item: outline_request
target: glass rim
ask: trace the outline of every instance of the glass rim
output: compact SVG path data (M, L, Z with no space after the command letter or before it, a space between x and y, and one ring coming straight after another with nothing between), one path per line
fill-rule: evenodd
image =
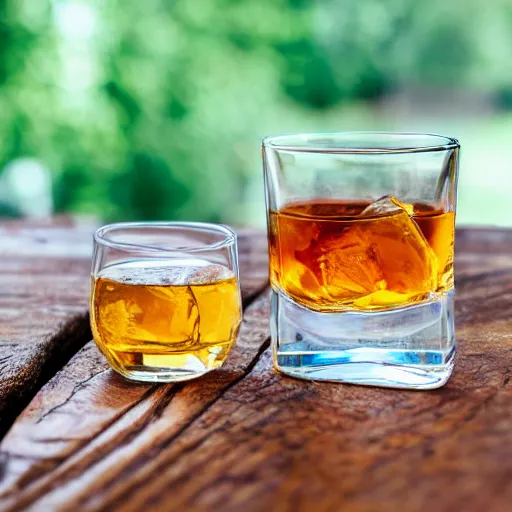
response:
M177 252L198 253L219 250L236 244L237 236L233 230L224 224L218 224L199 222L190 222L174 221L170 222L162 221L143 221L141 222L122 222L106 224L95 231L93 237L95 243L107 247L124 251L133 252L153 252L159 254L173 254ZM108 238L108 234L120 230L140 230L145 228L160 229L163 231L167 230L180 229L190 232L203 233L211 233L224 235L223 239L212 243L208 243L202 246L193 246L160 247L157 245L153 245L125 242L119 242Z
M318 132L285 134L265 137L262 141L262 147L280 151L325 154L389 154L434 152L460 148L459 142L456 138L432 133L416 132L368 131L344 131L340 132ZM325 138L336 140L340 142L340 146L323 146L318 143ZM374 143L378 138L383 142L389 142L387 146L379 147ZM414 141L417 143L407 145L406 140ZM418 144L419 139L424 139L426 143ZM358 141L360 145L355 145L354 140ZM365 145L365 139L368 141ZM392 144L393 140L397 142Z

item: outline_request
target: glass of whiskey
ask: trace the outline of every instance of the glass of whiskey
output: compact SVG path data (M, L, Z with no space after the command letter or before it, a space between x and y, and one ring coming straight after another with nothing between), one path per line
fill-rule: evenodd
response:
M242 317L241 298L238 274L237 242L235 233L224 226L200 223L156 223L121 223L104 226L95 232L91 282L90 314L92 330L95 342L114 370L129 379L138 381L167 382L190 380L222 366L236 340Z
M263 161L266 192L272 298L271 333L275 368L282 373L301 378L403 388L430 389L443 386L451 375L455 353L453 268L455 216L459 145L456 139L436 135L362 132L354 133L285 135L263 139Z

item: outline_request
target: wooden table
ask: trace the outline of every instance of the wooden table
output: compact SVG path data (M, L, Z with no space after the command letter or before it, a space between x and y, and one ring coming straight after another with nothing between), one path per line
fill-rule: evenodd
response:
M456 312L458 351L455 374L444 388L426 393L301 381L277 375L272 369L269 345L265 233L247 230L240 232L241 267L245 314L240 340L223 368L193 382L170 385L139 385L127 382L110 371L90 339L87 312L91 242L90 226L2 223L0 229L0 430L5 436L0 446L0 511L109 510L359 511L512 511L512 230L464 229L457 232L456 281L457 289Z

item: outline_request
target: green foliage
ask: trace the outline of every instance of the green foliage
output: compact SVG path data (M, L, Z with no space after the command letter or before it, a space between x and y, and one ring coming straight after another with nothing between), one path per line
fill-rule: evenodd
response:
M482 88L492 91L508 106L512 80L509 70L512 10L505 0L482 6L475 0L416 2L404 0L248 0L100 1L0 0L0 125L3 135L0 145L0 168L18 156L35 156L53 172L55 210L94 213L107 220L130 219L189 219L239 222L247 184L259 168L258 141L267 133L321 127L326 118L338 105L363 100L372 101L397 88L417 84ZM82 6L73 17L61 17L63 6ZM81 33L89 12L94 22L91 33Z
M112 180L109 192L109 196L119 212L115 212L115 216L122 216L127 220L146 220L171 218L189 199L190 192L185 185L174 178L174 174L165 161L150 154L138 153L131 156L127 172L117 176Z
M276 49L283 55L283 64L281 78L281 86L286 94L298 103L321 109L327 108L336 104L342 98L342 92L336 82L331 64L323 47L313 40L301 39L277 44Z

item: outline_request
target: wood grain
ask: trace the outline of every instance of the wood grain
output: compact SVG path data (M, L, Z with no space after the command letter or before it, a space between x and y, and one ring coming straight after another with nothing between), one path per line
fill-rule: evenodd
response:
M153 387L128 385L105 370L92 374L86 362L96 358L93 346L86 346L37 396L1 444L4 461L4 479L0 488L0 508L7 510L140 510L357 511L450 511L455 510L497 512L509 510L512 497L512 381L512 230L459 230L456 263L456 314L458 353L454 375L445 388L424 393L301 381L275 374L267 345L268 297L261 297L247 310L241 343L225 368L186 385Z
M268 285L268 245L266 233L262 230L255 228L235 228L238 240L239 263L240 271L240 279L242 290L242 297L245 304L250 304Z
M67 216L51 220L28 223L20 221L5 222L0 224L0 256L2 263L0 276L0 439L41 387L86 343L91 339L87 309L89 294L93 225L86 223L80 223ZM240 265L244 300L249 301L266 286L267 278L266 236L261 230L241 229L239 233Z
M72 483L78 475L93 479L99 467L117 463L119 456L125 464L129 464L133 454L154 450L154 442L169 443L184 430L227 389L243 378L257 360L260 352L268 346L268 301L266 296L251 304L245 313L239 340L224 366L219 370L187 384L163 385L140 385L128 382L110 370L92 342L84 347L59 374L44 387L7 435L1 445L4 473L0 486L0 510L19 510L53 489L56 481ZM34 505L39 510L52 510L60 506L51 496L48 502Z
M31 226L17 222L5 222L0 225L0 257L2 261L0 274L0 438L43 384L63 366L76 351L90 339L87 311L92 235L93 228L89 225L79 226L69 219L59 219L54 224Z

